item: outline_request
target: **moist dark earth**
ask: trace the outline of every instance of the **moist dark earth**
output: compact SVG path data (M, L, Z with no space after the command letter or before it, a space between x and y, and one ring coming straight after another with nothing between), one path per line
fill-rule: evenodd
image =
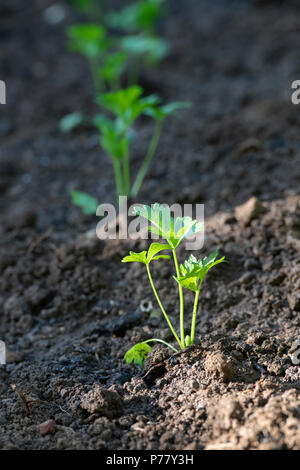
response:
M124 362L123 355L134 343L154 337L173 341L156 306L143 264L120 264L129 249L146 249L147 241L101 241L94 235L98 218L85 216L69 202L71 188L89 192L101 202L116 202L111 161L99 147L97 130L84 128L63 135L57 126L62 115L79 109L90 115L95 111L92 85L86 61L66 51L65 26L81 19L64 1L65 17L58 24L49 24L45 12L53 1L1 1L0 30L0 78L7 83L7 105L0 105L0 190L1 194L0 291L0 337L7 345L7 364L0 368L0 448L5 449L300 449L300 372L294 343L300 335L300 131L300 107L291 103L291 82L300 78L300 7L298 1L222 1L190 0L170 2L169 13L160 26L160 33L171 42L171 53L159 68L142 70L141 82L147 93L158 92L165 101L190 100L193 106L166 121L163 135L138 202L205 203L205 244L198 256L205 256L216 248L228 261L210 272L203 286L198 315L195 345L176 355L162 347L154 346L142 371ZM178 301L171 263L164 261L153 267L153 277L171 319L178 326ZM132 164L135 172L154 127L145 118L136 127L137 137L132 148ZM186 293L186 330L190 324L193 297ZM151 300L153 308L145 312L142 306ZM179 251L181 262L187 253Z

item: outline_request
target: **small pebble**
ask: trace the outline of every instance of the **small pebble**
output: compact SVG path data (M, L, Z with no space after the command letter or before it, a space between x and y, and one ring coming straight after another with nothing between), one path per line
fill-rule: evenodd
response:
M47 420L39 425L40 434L43 436L49 434L53 434L55 431L55 421L53 420Z

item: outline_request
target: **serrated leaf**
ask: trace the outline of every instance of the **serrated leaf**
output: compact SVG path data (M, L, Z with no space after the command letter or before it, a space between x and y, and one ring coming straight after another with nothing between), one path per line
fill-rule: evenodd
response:
M77 206L80 207L85 215L89 215L96 214L96 211L99 204L97 200L93 197L83 192L75 190L73 190L72 192L71 190L71 195L72 203Z
M156 256L157 254L158 253L164 250L169 250L171 249L170 245L158 243L152 243L149 248L147 255L147 260L149 264L153 259L158 259L162 258L165 259L169 259L170 257L171 256L165 255Z
M197 260L192 254L180 267L181 276L173 278L184 287L195 292L199 289L199 280L201 284L202 283L208 271L213 267L220 263L225 262L225 257L220 258L222 259L216 260L216 258L218 253L217 249L211 254L202 260L201 259Z
M133 346L130 350L127 351L124 357L127 364L132 363L132 362L136 365L142 367L144 363L144 361L151 350L152 348L146 343L137 343L137 344Z
M123 116L126 112L141 96L143 91L141 87L136 85L123 89L122 89L115 92L111 92L100 95L98 95L97 100L98 103L119 117Z
M134 213L137 215L147 219L151 224L148 228L148 230L167 240L168 244L173 248L175 248L180 244L182 240L194 234L202 229L203 224L188 217L177 217L175 223L171 213L170 208L155 202L151 207L146 205L134 207Z
M147 257L147 251L136 253L132 251L130 251L128 256L124 257L122 260L122 262L139 262L144 264L148 264Z

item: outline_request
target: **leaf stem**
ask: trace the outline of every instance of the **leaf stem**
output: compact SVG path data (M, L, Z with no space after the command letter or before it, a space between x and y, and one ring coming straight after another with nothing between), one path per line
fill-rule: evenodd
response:
M178 283L179 294L180 304L180 328L181 344L185 347L184 323L184 307L183 294L183 290L182 286ZM177 278L179 279L180 278L180 274L177 257L175 249L172 249Z
M89 62L92 78L96 93L101 93L103 88L103 84L98 75L97 72L98 65L95 59L90 59Z
M196 290L195 296L193 310L192 322L191 327L191 336L190 334L191 340L191 344L194 344L195 329L197 312L198 303L200 290L202 282L203 281L201 281L197 291Z
M150 143L145 157L143 162L139 170L134 183L132 189L131 193L133 197L136 197L139 191L144 179L147 172L149 166L157 148L162 128L163 120L157 120L155 126L154 132Z
M114 172L116 184L117 200L119 197L119 196L123 195L123 181L122 177L120 161L117 158L113 157L112 156Z
M128 86L132 86L138 84L139 78L139 63L137 59L135 58L133 58L132 62L129 66L127 81L128 82Z
M124 195L128 195L130 191L130 167L129 150L127 145L123 158L123 168L124 186L124 190L126 194Z
M178 352L178 350L174 347L168 343L163 340L155 338L152 338L154 339L150 339L143 342L145 343L154 342L159 342L167 346L173 350L173 351Z
M179 338L171 323L167 314L161 302L153 282L149 266L149 264L146 265L146 266L149 279L150 283L157 301L166 320L173 334L181 349L184 349L184 343L181 343Z

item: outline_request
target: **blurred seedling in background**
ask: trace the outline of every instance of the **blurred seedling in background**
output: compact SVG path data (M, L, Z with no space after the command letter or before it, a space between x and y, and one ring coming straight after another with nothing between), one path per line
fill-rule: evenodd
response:
M98 104L112 113L113 119L98 115L96 119L96 123L100 131L100 141L103 148L109 155L112 159L114 168L117 193L117 196L129 196L136 197L141 187L148 169L157 147L161 133L163 123L166 117L183 108L189 107L191 103L183 102L176 102L165 105L161 105L161 99L156 95L151 95L147 97L142 97L143 89L137 85L116 92L112 92L98 96L97 100ZM134 123L142 114L147 115L154 119L155 123L154 131L145 156L132 185L131 184L130 157L130 143L136 135L133 128Z
M146 63L156 64L166 55L168 48L166 42L155 35L158 20L162 17L163 13L164 0L140 0L129 5L118 12L110 12L105 16L106 24L118 31L122 31L125 35L120 37L116 34L109 37L105 25L95 24L77 24L70 26L67 30L70 50L84 56L89 64L97 97L96 101L100 108L101 113L91 118L86 117L81 111L74 112L63 117L60 122L60 128L62 132L69 132L80 126L96 126L100 132L100 142L103 149L109 154L113 163L117 196L137 196L157 148L165 118L180 109L189 107L191 103L179 102L162 105L161 100L155 95L143 97L143 89L137 85L141 60ZM136 120L143 114L154 119L155 123L153 135L149 143L148 149L133 182L131 182L130 155L130 144L136 134L133 127ZM87 194L74 190L71 195L73 203L81 207L85 214L91 214L96 200ZM121 88L121 79L124 74L125 70L132 85L126 88ZM77 7L83 8L93 8L93 2L86 2L78 0ZM107 116L107 111L112 114L113 118Z
M81 14L83 14L88 18L93 20L102 21L108 8L109 0L70 0L71 5Z
M147 97L142 96L143 91L141 87L137 86L133 86L128 88L104 94L97 95L97 103L104 109L111 113L112 117L108 117L102 114L98 114L95 118L95 124L99 130L100 134L100 144L112 160L116 187L117 199L121 196L131 196L134 198L137 196L142 185L150 164L155 154L161 134L163 124L166 118L181 109L190 107L190 103L186 102L175 102L162 106L160 98L156 95L151 95ZM146 115L153 119L155 123L152 137L150 141L144 158L132 183L130 163L130 145L133 139L137 138L137 134L134 130L134 124L141 115ZM73 203L81 207L86 214L93 213L94 203L95 199L84 193L77 191L72 191L72 197Z
M158 19L162 17L164 0L141 0L130 4L118 12L110 12L105 15L101 15L101 22L96 23L76 24L69 26L66 31L69 49L84 56L89 64L96 92L100 93L110 91L115 91L122 86L122 77L127 71L127 86L138 84L140 64L155 65L167 55L169 48L167 42L154 34ZM63 117L60 122L60 129L64 132L69 132L81 125L86 126L92 125L92 121L80 112L76 111ZM99 2L95 0L72 0L73 5L80 11L84 11L91 20L99 17L98 13L107 9L103 3L99 11ZM114 29L114 33L108 33L106 28Z
M176 250L183 240L197 233L203 229L203 224L189 217L177 217L175 221L171 214L170 208L157 203L155 203L152 207L145 205L141 207L137 206L134 209L135 214L143 218L147 219L150 223L148 230L166 241L168 243L152 243L147 251L136 253L132 251L121 261L125 263L132 262L137 262L145 264L148 276L153 292L164 317L181 351L186 347L194 344L196 320L199 297L201 287L206 275L210 269L220 263L225 262L225 256L217 260L218 251L216 250L206 258L198 259L192 255L182 264L179 266ZM180 333L178 335L164 307L154 284L150 270L150 263L154 261L171 259L172 256L176 273L173 277L178 285L179 299L179 313ZM144 360L151 349L148 343L153 342L159 342L164 344L177 353L178 349L165 341L158 338L153 338L137 344L130 349L125 355L125 359L127 363L133 363L137 365L143 365ZM190 333L185 336L184 323L184 307L183 288L193 291L195 294ZM160 253L170 251L171 255Z
M128 67L128 84L134 84L138 83L139 77L139 73L141 65L152 66L156 65L168 55L170 48L168 42L156 34L158 21L165 15L164 0L140 0L125 6L120 12L109 12L106 18L108 25L114 29L123 31L124 35L119 38L119 48L127 54L129 58Z

